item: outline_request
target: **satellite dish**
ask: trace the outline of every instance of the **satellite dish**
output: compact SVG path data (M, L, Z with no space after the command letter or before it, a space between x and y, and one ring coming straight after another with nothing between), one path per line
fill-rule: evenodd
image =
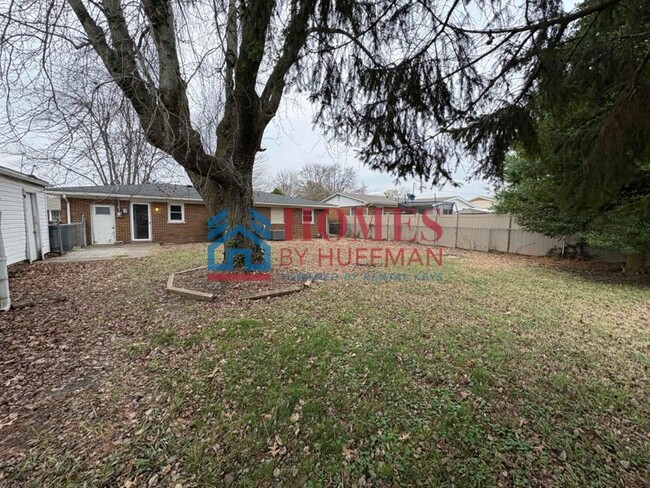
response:
M409 193L408 192L407 197L409 201L414 201L415 197L415 194Z

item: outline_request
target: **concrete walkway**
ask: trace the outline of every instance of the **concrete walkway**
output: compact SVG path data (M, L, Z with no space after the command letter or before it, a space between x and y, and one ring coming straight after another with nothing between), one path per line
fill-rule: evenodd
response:
M137 244L109 245L92 245L85 248L77 248L69 252L64 255L49 259L43 262L60 262L58 263L103 260L109 260L125 258L138 258L148 256L152 253L153 249L160 247L159 244L147 243L139 243Z

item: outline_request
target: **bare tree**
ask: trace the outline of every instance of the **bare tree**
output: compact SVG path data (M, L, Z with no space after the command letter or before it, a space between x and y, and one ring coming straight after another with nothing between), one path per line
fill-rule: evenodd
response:
M363 193L364 189L363 184L359 184L356 171L351 167L338 164L327 164L309 163L304 166L298 174L299 180L299 189L298 194L305 198L320 201L335 193L344 192Z
M268 192L274 189L271 168L267 158L261 154L256 161L253 170L252 178L253 190L256 191Z
M401 198L405 198L406 194L407 196L408 190L404 187L393 187L395 188L391 188L384 191L384 195L385 197L393 199L398 200Z
M114 89L109 85L100 85L94 88L91 94L85 92L86 86L69 80L66 91L57 93L60 113L65 118L66 124L52 123L54 130L48 134L51 143L45 147L34 148L32 154L34 159L45 159L46 164L53 164L66 173L71 173L82 179L105 185L149 183L166 179L171 175L178 176L177 166L167 154L149 144L131 105L121 92Z
M300 179L298 171L288 170L280 170L275 175L273 179L274 187L278 189L283 195L292 196L297 196L300 188Z
M337 192L352 192L363 193L366 185L358 182L357 174L354 168L337 164L308 163L300 171L290 170L282 170L277 172L274 178L274 186L285 195L292 196L299 196L313 200L319 201Z
M76 51L85 55L89 63L99 61L134 108L149 143L170 155L185 169L212 212L227 207L231 224L250 225L253 167L265 129L277 112L285 90L292 86L307 91L320 108L318 119L336 138L360 141L359 156L372 168L390 171L399 177L423 175L435 182L451 177L454 164L450 145L460 141L473 153L487 155L478 169L489 175L498 175L506 148L521 134L530 134L531 119L520 103L530 94L540 73L540 56L561 42L570 23L616 7L625 0L602 0L565 15L558 1L524 0L520 2L444 2L397 0L365 2L242 0L200 0L176 2L169 0L51 0L43 3L30 0L5 0L1 11L2 63L6 93L21 85L30 85L37 71L40 94L52 87L51 68ZM245 240L234 239L228 245L241 248L255 247ZM56 99L50 98L40 110L56 110ZM215 132L207 137L205 129L218 120ZM198 100L207 92L208 110Z

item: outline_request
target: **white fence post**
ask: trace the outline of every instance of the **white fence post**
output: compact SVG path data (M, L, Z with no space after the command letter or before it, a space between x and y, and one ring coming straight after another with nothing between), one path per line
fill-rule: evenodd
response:
M507 238L507 242L506 253L510 253L511 234L512 228L512 214L509 215L508 231Z

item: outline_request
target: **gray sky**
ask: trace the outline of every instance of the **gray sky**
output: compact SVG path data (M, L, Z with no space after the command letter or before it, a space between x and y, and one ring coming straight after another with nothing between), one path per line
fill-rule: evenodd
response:
M368 193L382 194L385 190L395 187L394 177L386 173L373 171L362 165L355 156L353 148L347 148L342 144L328 140L322 136L318 127L313 127L312 121L314 108L307 100L289 95L284 104L285 109L268 127L262 145L267 149L264 153L273 172L285 169L298 170L306 163L338 163L356 168L360 180L365 183ZM457 189L447 185L441 189L426 187L420 191L420 184L418 180L411 179L406 182L402 182L397 185L412 192L415 187L415 195L451 195L456 194L466 198L478 195L491 195L490 187L487 182L478 180L465 182L467 171L460 167L455 176L457 182L463 185ZM52 181L53 177L48 168L36 164L24 158L22 171L29 173L34 168L35 175L56 184L63 184L63 181ZM21 171L21 156L0 155L0 164ZM188 183L180 170L177 183ZM87 184L87 182L77 182L68 180L64 184Z
M268 150L264 153L273 172L285 169L299 170L305 163L338 163L354 167L358 172L359 180L365 183L368 193L382 193L386 190L395 187L394 178L389 174L373 171L361 165L356 157L352 148L347 148L342 144L328 141L322 136L318 128L312 128L313 107L303 96L288 93L284 98L282 111L267 129L263 143ZM433 194L446 195L456 194L465 197L492 194L492 187L488 182L481 180L468 180L469 168L461 168L454 173L455 181L461 185L458 189L446 184L443 188L420 187L419 181L413 180L397 183L399 187L411 191L415 190L416 195L429 195ZM35 166L35 175L61 185L60 177L53 175L49 168ZM0 165L20 169L21 157L3 156L0 147ZM576 0L565 0L564 6L567 11L575 8ZM30 161L24 161L23 171L30 172L33 166ZM188 182L180 170L177 182L182 183ZM67 185L76 183L68 180ZM171 181L177 178L166 178Z
M353 148L347 148L342 144L328 141L312 123L314 108L309 102L294 96L288 96L284 103L285 110L275 118L266 131L262 146L266 148L265 155L273 171L288 169L299 169L306 163L338 163L354 167L358 171L359 179L365 183L368 193L382 193L387 189L395 187L394 177L386 173L376 172L362 165L356 157ZM424 194L459 195L463 197L492 194L491 187L488 182L480 180L465 181L468 173L465 168L459 168L455 175L456 182L463 185L456 189L447 184L443 189L426 187L421 191L419 180L410 179L397 185L412 191L414 182L416 195Z

